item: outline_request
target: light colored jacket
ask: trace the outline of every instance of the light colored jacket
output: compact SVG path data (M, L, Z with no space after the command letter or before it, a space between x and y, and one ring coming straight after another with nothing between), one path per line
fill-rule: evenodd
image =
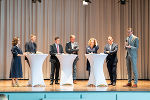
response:
M129 46L130 44L131 48L126 48L127 52L126 58L128 56L129 56L138 58L137 57L137 52L139 45L139 41L138 37L137 37L132 34L132 38L130 42L129 42ZM127 41L129 41L129 38L128 36L126 40Z

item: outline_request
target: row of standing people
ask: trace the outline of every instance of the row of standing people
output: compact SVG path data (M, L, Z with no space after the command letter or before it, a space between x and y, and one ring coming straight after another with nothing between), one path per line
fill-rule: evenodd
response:
M20 39L18 37L14 37L12 41L12 47L11 51L13 56L12 59L11 63L10 76L8 77L12 78L12 86L19 86L18 82L18 78L22 78L23 77L22 68L21 60L21 56L25 56L27 53L31 53L35 54L37 51L37 45L35 41L36 41L36 36L33 34L31 34L31 38L30 41L25 44L25 52L24 54L19 46L20 44ZM55 43L51 45L50 44L50 49L49 53L51 56L50 55L51 68L51 72L50 77L51 83L50 83L52 86L54 79L55 81L55 84L59 84L58 81L60 65L59 61L55 55L58 53L64 53L62 45L61 46L59 37L56 37L55 39ZM72 35L70 37L70 42L66 43L66 52L69 54L74 54L78 55L78 51L79 51L77 42L73 42L75 41L75 37L76 36ZM79 58L77 56L73 63L73 75L74 83L76 83L76 64ZM25 57L25 59L27 62L30 68L30 64L29 61L27 57ZM54 78L54 73L55 75L55 80Z
M138 78L137 63L137 51L139 43L138 42L139 40L137 39L139 38L134 35L133 36L133 32L132 28L128 28L127 31L127 33L128 37L127 37L125 42L125 46L124 46L127 51L126 58L126 62L128 74L128 82L124 87L137 87ZM117 68L117 64L118 60L117 57L118 45L115 43L114 42L112 37L110 35L108 38L108 42L105 46L104 51L105 54L109 54L108 55L106 59L107 66L110 78L110 84L108 85L112 85L115 86L116 84L117 73L116 72ZM14 38L12 42L12 44L13 46L11 50L13 55L13 58L11 63L10 78L12 78L12 82L13 86L19 86L18 82L18 78L22 78L22 72L21 57L19 56L26 55L26 53L22 53L22 51L19 47L20 42L19 38ZM49 52L51 56L50 59L51 64L51 68L50 81L51 79L50 86L51 84L52 86L55 79L55 84L59 84L58 81L60 65L59 61L56 56L57 53L64 53L62 45L60 43L60 38L58 37L55 38L55 43L51 45L50 46L50 52ZM69 54L74 54L78 55L79 47L77 42L75 42L75 35L71 35L70 38L70 42L66 43L65 51ZM25 52L36 53L37 49L37 46L35 42L36 38L36 36L35 35L31 35L31 40L25 44ZM91 38L88 43L88 47L86 49L86 53L88 54L93 53L97 53L99 47L96 40L97 39ZM73 63L73 78L75 84L76 82L76 64L79 59L77 56ZM132 86L132 82L131 69L133 69L134 77L134 85ZM88 60L87 61L87 69L89 72L89 76L90 74L90 64ZM29 65L30 66L29 62L27 58L25 58L27 62ZM55 73L55 77L54 79L54 75Z
M139 47L139 40L137 36L133 35L133 30L132 28L128 28L127 31L127 36L124 47L125 48L127 52L126 53L126 63L128 75L128 83L122 86L125 87L131 87L135 88L139 86L137 85L138 81L138 77L137 62L137 51ZM109 74L110 79L110 83L107 85L111 85L116 86L117 72L117 66L118 60L117 56L118 46L116 43L114 43L113 39L110 35L108 38L108 42L105 46L104 49L104 53L108 55L106 59L107 67ZM92 38L89 41L89 45L86 50L87 55L89 53L97 53L97 51L99 48L99 46L97 44L96 39ZM89 75L90 73L90 64L88 60L87 61L87 70L89 70ZM133 69L134 79L134 85L132 85L132 71Z

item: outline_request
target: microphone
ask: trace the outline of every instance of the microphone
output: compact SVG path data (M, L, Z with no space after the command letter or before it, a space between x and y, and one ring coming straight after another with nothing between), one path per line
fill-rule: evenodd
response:
M127 43L125 43L127 47L129 45L128 40L127 42L127 38L125 42Z

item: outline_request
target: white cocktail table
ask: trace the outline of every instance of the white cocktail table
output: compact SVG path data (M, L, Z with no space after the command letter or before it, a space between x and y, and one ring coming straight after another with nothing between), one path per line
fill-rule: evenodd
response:
M28 86L45 86L45 85L43 77L42 66L44 61L48 55L49 54L29 54L25 56L28 58L28 59L30 63L30 70L31 68L30 72Z
M86 58L89 60L91 68L90 73L89 82L88 80L88 85L92 85L90 84L97 86L101 86L102 85L107 86L107 85L104 74L103 69L103 67L104 61L107 56L107 54L102 53L100 54L85 54Z
M57 54L56 57L59 59L60 63L61 68L60 66L61 71L60 84L60 85L69 84L73 85L73 77L72 72L73 62L77 56L78 55L70 54Z

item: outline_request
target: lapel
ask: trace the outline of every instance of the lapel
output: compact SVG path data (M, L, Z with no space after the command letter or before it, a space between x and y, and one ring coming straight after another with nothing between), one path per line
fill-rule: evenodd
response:
M107 46L108 51L110 51L110 45L108 43Z
M29 41L29 45L31 49L31 41Z
M136 38L137 37L132 34L132 38L129 42L129 37L127 37L127 41L130 43L132 43Z
M34 46L33 48L33 44L30 40L29 44L30 48L32 48L33 50Z
M54 50L55 51L57 52L57 48L55 44L56 43L53 44Z
M59 43L59 53L61 53L60 50L61 48Z
M69 42L69 48L72 49L71 42Z
M128 44L131 44L133 37L132 38L130 41L130 37L127 37L127 40Z
M131 41L132 43L136 38L136 36L133 35Z
M111 52L114 46L114 43L112 43L111 48L112 49L110 50Z

